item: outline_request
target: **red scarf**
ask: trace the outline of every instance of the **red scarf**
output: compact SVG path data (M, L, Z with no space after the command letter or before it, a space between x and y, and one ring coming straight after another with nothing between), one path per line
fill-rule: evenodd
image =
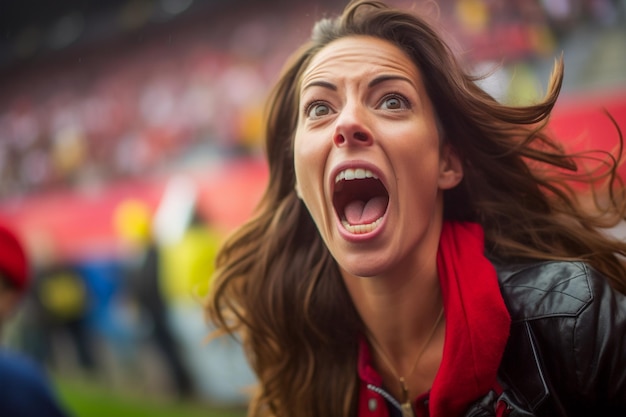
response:
M454 417L463 415L468 406L497 386L497 372L508 337L510 326L510 317L501 295L495 269L491 263L484 255L484 235L481 226L475 223L443 222L437 259L437 265L445 310L446 330L442 361L429 395L429 416L434 417ZM361 378L360 409L359 415L364 415L368 395L366 383L379 384L383 381L371 365L371 356L366 342L360 344L359 363L359 374Z
M446 321L446 334L442 361L431 390L429 406L431 417L445 417L462 415L469 405L485 394L496 385L497 372L509 334L510 324L510 317L501 295L496 273L492 264L484 255L484 234L480 225L472 223L444 222L442 229L437 260L438 271L441 284Z

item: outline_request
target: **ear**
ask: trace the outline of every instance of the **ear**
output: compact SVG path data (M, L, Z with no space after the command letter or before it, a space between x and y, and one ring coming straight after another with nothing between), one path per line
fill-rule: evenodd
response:
M463 166L461 161L455 150L450 145L444 145L441 154L438 185L440 189L449 189L453 188L460 183L463 177Z
M298 184L297 181L294 187L296 193L298 198L302 200L302 195Z

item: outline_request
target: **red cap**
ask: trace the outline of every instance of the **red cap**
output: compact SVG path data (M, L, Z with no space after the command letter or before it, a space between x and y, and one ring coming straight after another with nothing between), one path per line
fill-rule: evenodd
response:
M28 264L25 252L19 239L15 233L5 225L0 224L0 274L7 278L18 290L23 290L27 287L29 278L28 269Z

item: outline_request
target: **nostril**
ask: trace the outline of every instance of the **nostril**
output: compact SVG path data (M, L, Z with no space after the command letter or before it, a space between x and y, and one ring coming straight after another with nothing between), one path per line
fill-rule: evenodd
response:
M352 131L336 131L334 135L333 140L335 146L354 145L366 145L371 144L372 138L370 134L366 133L366 131L360 131L354 130Z
M344 143L345 141L345 139L343 135L341 134L336 134L334 140L335 144L340 145Z

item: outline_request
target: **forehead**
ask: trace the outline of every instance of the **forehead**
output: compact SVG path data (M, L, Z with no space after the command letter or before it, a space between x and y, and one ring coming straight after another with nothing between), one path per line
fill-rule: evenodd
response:
M301 85L304 86L309 82L317 79L329 77L338 78L364 77L381 73L397 74L405 76L419 84L421 79L419 70L406 53L397 46L388 41L374 37L358 35L346 37L333 41L320 50L312 59L301 78Z

